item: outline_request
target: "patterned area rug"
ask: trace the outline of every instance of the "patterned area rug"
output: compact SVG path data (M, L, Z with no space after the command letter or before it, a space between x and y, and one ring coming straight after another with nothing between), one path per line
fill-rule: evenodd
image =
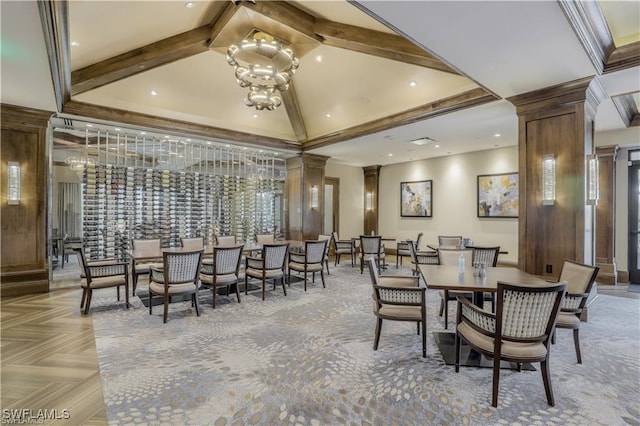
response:
M201 292L201 317L197 317L189 302L171 304L168 324L162 324L162 307L155 307L152 316L136 297L133 310L115 302L115 290L95 291L92 312L109 424L211 424L220 425L243 424L265 425L282 424L337 425L512 424L598 425L640 424L640 301L601 295L589 310L589 322L581 325L583 365L576 363L571 331L560 330L552 350L550 365L556 407L547 405L540 372L501 370L499 407L491 407L492 373L490 369L464 367L456 374L453 367L445 365L431 334L444 328L442 318L438 317L439 297L436 291L428 291L428 357L421 358L421 340L413 323L384 322L379 350L372 350L375 322L371 309L371 287L368 274L360 275L359 270L343 264L326 276L327 288L323 288L318 279L304 292L301 283L291 285L285 298L281 288L268 287L266 301L261 301L260 292L251 293L238 304L233 295L218 297L218 307L211 309L211 292ZM451 304L449 323L455 322L455 307ZM410 275L408 267L400 268L397 274Z

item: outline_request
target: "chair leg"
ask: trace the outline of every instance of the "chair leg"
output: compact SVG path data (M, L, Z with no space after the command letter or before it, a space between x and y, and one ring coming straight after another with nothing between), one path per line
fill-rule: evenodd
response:
M87 290L87 299L85 303L85 309L84 313L86 316L89 312L92 296L92 290L93 289L89 288Z
M197 294L197 291L193 293L192 298L194 303L197 316L200 316L199 305Z
M248 285L248 276L245 271L245 295L249 294L248 293L248 289L247 291ZM263 298L264 300L264 297Z
M500 358L499 354L494 354L493 367L493 381L492 402L492 406L497 408L498 400L499 379L500 371Z
M304 279L304 290L306 293L307 289L307 275L306 266L305 264Z
M120 301L120 287L118 287L120 286L116 287L117 291L117 301Z
M542 376L546 395L548 403L551 407L555 405L550 376L550 372L548 367L547 360L545 360L540 362Z
M362 275L363 273L363 269L364 259L361 255L360 260L360 271Z
M455 337L455 372L457 373L459 372L460 362L460 351L461 339L457 331L456 330Z
M556 330L554 327L554 329L551 336L551 343L554 344L556 343Z
M286 291L285 282L284 274L281 279L282 283L282 284L284 295L285 296L287 295ZM306 276L305 278L305 292L306 290ZM274 286L275 284L275 278L274 280Z
M137 288L138 274L135 272L133 272L133 280L132 291L132 295L135 296L136 288Z
M153 296L150 290L149 293L148 297L149 309L149 314L152 315L152 305L153 307L152 301L153 300L152 298Z
M579 329L577 328L573 330L574 344L576 352L577 360L578 364L582 364L581 354L579 340Z
M426 317L420 322L422 326L422 342L423 354L423 358L426 358Z
M334 265L336 268L339 263L340 259L340 257L341 255L337 253L335 255L335 261Z
M324 277L323 270L320 271L321 276L321 280L322 282L323 288L326 288L325 281Z
M441 299L440 307L439 312L439 316L443 317L444 307L444 299Z
M167 293L165 293L164 298L164 308L163 323L166 323L168 319L168 311L169 301L169 297Z
M125 299L126 307L128 310L130 306L129 291L128 280L125 284Z
M266 286L266 281L264 275L262 278L262 299L264 302L265 298Z
M236 281L235 287L236 285L236 292L238 303L242 302L241 301L240 299L239 286L237 282Z
M398 269L399 261L399 256L400 255L396 254L396 269Z
M448 292L446 289L444 292L444 297L443 301L444 305L444 315L445 329L448 329L448 299L449 297Z
M326 270L327 270L327 274L330 275L329 264L328 258L325 262Z
M383 319L379 318L377 320L375 332L374 346L373 349L377 351L379 343L380 337L382 324L382 320Z
M83 292L81 300L80 308L81 312L82 312L86 302L87 290L86 288L83 288Z
M212 289L212 306L215 310L216 305L217 287L215 283L214 282Z

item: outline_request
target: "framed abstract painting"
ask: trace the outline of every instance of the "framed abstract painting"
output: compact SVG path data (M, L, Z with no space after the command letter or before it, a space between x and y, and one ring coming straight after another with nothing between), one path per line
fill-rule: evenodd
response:
M479 218L517 218L519 215L519 191L518 172L501 174L481 175L477 176L477 199L478 201L477 214Z
M424 181L402 182L401 183L400 193L401 203L400 209L402 217L432 217L432 180L425 180Z

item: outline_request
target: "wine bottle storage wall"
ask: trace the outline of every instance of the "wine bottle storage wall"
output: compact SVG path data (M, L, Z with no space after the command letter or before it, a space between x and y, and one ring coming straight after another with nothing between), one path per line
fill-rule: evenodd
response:
M284 184L284 180L262 178L255 175L245 176L216 175L187 171L162 170L106 164L87 164L84 170L83 183L83 215L84 237L87 255L90 259L123 258L132 238L160 238L164 247L179 247L181 237L204 237L205 244L212 244L215 235L235 235L239 241L255 241L255 234L279 233L281 224L276 222L280 216L276 211L280 206Z

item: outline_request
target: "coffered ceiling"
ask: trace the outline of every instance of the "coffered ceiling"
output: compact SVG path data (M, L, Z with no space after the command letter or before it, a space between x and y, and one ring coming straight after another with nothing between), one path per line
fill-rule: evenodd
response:
M354 165L386 164L517 144L517 116L506 98L537 89L595 75L610 97L599 107L595 130L606 131L633 126L637 119L637 95L640 91L639 2L608 1L600 7L594 2L374 1L197 1L151 1L102 1L42 2L2 2L2 102L42 108L43 98L56 94L55 108L67 116L93 117L99 121L151 128L163 133L293 152L308 151ZM226 48L256 30L264 31L290 46L301 62L290 89L282 94L284 104L274 111L258 111L244 105L245 90L236 84L233 68L226 61ZM38 71L47 73L46 49L54 60L53 89L34 91L43 78L8 52L12 42L41 65ZM591 42L579 32L584 28L601 37ZM426 145L412 145L411 141L424 138ZM590 50L589 45L599 45L600 53ZM38 39L43 27L45 38Z

